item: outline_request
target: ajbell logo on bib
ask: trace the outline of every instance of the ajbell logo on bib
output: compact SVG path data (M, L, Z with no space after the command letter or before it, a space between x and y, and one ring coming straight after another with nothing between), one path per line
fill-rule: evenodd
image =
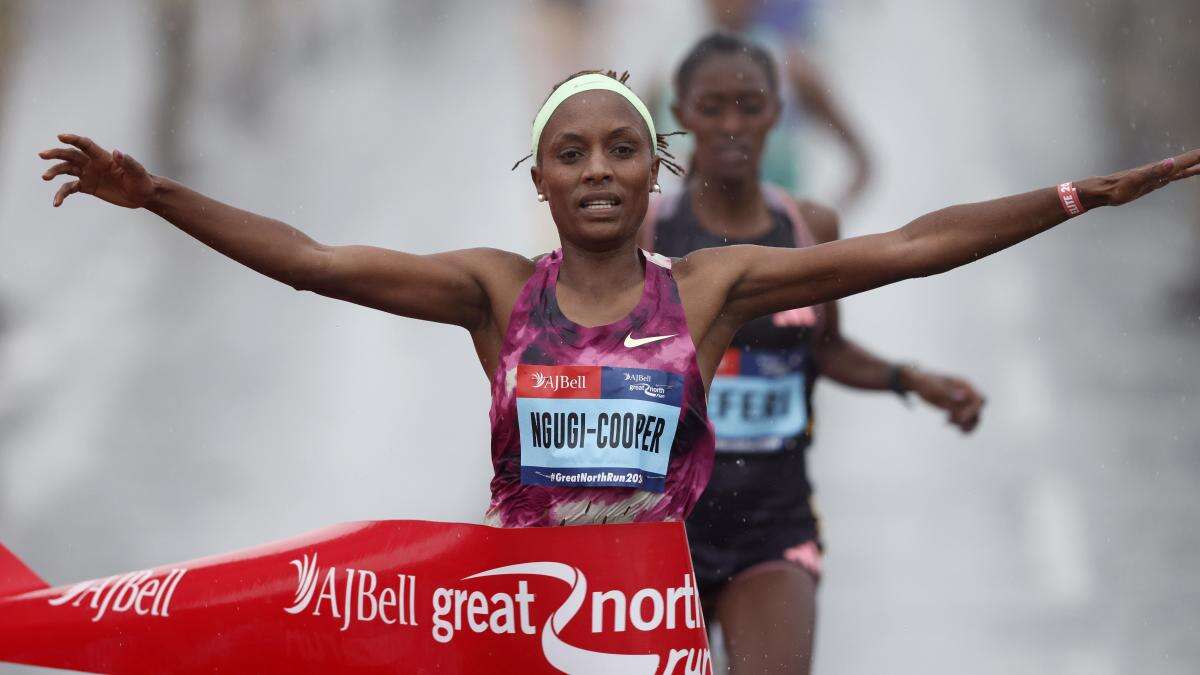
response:
M599 396L600 388L600 366L542 366L522 364L518 369L517 396L539 398L594 398Z
M582 375L574 378L562 375L558 376L547 376L541 373L535 372L532 375L534 388L556 391L560 389L567 389L586 390L587 386L587 377Z

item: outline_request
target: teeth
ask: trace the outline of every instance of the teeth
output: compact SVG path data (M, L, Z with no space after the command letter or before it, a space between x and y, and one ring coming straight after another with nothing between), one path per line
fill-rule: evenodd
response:
M612 201L593 201L585 203L584 207L590 209L599 209L613 207L617 204Z

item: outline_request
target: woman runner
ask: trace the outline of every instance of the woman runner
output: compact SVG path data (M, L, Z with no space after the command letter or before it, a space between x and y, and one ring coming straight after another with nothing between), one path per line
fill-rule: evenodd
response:
M485 520L492 524L514 526L685 519L707 482L713 459L713 437L703 394L735 332L747 321L787 309L816 305L904 279L947 271L1020 242L1090 208L1126 203L1170 182L1200 173L1200 150L1136 169L980 203L954 206L925 215L894 231L798 249L742 245L699 251L676 263L639 253L636 238L662 163L653 122L639 98L614 77L588 72L556 87L533 121L531 178L539 198L549 203L562 248L535 259L491 248L418 255L368 246L335 246L319 243L285 223L226 205L166 178L150 174L133 157L72 133L58 136L66 146L41 152L41 158L59 160L42 177L75 176L54 194L55 207L74 193L90 194L118 206L147 209L222 254L287 285L404 316L462 326L471 333L479 361L492 385L492 501Z
M814 429L812 397L819 374L854 388L915 393L929 404L947 411L949 421L968 433L976 426L984 399L964 380L885 362L840 333L837 302L751 319L734 337L711 384L707 405L717 435L714 474L686 525L706 615L719 623L732 673L810 672L816 611L815 592L821 569L820 534L805 460ZM699 41L683 60L675 76L675 116L694 139L694 149L683 192L652 205L641 234L646 250L681 258L699 249L735 244L802 248L838 239L838 218L833 210L809 201L795 201L783 189L762 181L764 150L782 109L775 62L767 50L736 35L718 32Z

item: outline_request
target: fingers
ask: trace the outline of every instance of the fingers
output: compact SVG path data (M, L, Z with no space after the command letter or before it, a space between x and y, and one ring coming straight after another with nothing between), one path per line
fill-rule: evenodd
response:
M1186 153L1166 159L1159 163L1160 170L1165 169L1166 182L1192 177L1200 174L1200 149L1195 149Z
M1173 158L1176 170L1185 170L1200 165L1200 148L1197 148Z
M1172 181L1189 178L1200 175L1200 165L1196 165L1178 172L1170 178Z
M970 403L952 408L949 412L948 418L948 422L957 427L965 433L970 432L978 422L979 414L979 408L975 401L970 402Z
M1177 178L1177 174L1180 159L1187 157L1182 155L1178 157L1171 157L1114 175L1116 182L1112 190L1107 203L1111 205L1120 205L1128 203L1140 198L1167 185Z
M965 433L971 432L978 424L982 408L985 402L984 397L967 382L956 378L949 378L951 393L952 405L948 406L948 421L958 427Z
M962 422L958 424L959 427L962 433L967 434L972 433L978 425L980 418L978 414L964 418Z
M43 181L48 181L59 175L70 175L78 177L81 176L81 169L77 166L69 162L63 162L53 166L42 175Z
M957 427L964 433L969 433L976 428L980 420L981 412L986 400L969 382L955 377L939 376L929 378L929 387L918 391L927 402L947 412L947 422Z
M980 419L982 408L985 402L984 398L976 396L967 404L956 409L951 415L951 422L957 426L965 433L969 433L975 429Z
M83 151L88 157L99 160L107 158L107 153L89 138L72 134L59 134L58 139L63 142L67 143L76 147Z
M73 163L79 166L86 164L89 159L84 153L79 150L71 148L54 148L37 153L41 159L58 159Z
M66 198L69 195L79 191L80 183L76 180L63 184L56 193L53 200L53 206L56 207L60 206Z

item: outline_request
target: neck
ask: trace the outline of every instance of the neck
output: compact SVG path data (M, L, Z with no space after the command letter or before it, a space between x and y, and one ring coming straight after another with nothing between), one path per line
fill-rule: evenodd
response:
M719 235L737 238L748 238L761 233L770 226L770 218L757 176L736 181L713 179L699 172L689 179L693 211L704 227Z
M597 251L585 249L566 241L562 242L563 259L559 269L558 281L577 292L597 299L603 304L605 298L617 297L632 286L642 287L644 274L636 240L630 239L612 249Z

